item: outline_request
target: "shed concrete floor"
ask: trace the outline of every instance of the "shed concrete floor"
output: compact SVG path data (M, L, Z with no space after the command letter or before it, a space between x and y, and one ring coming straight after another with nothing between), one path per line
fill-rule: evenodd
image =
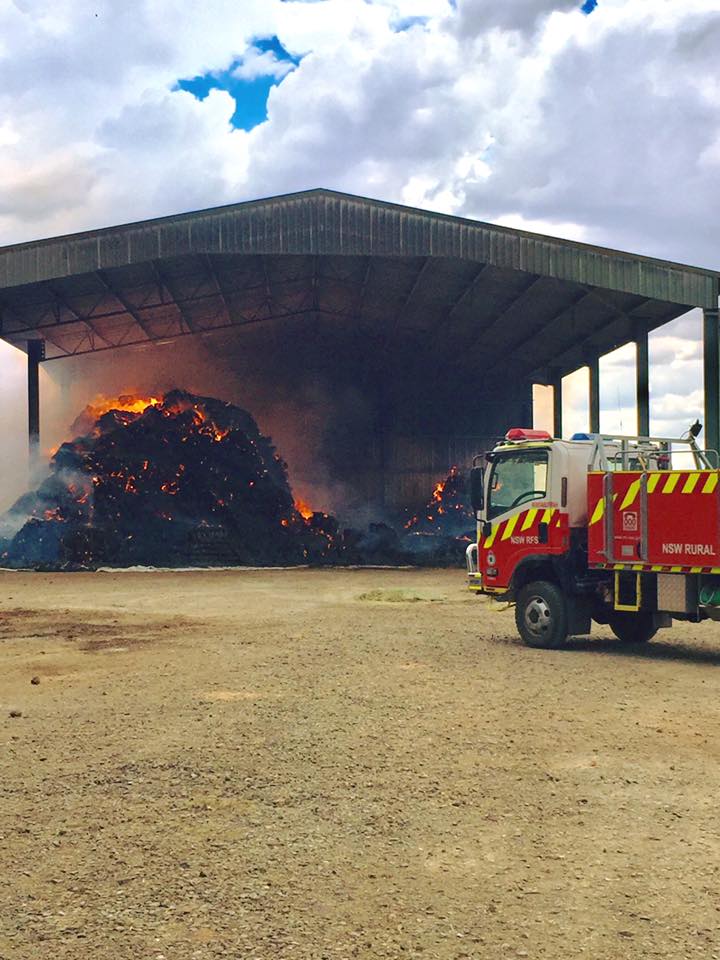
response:
M643 652L621 650L605 631L562 652L531 651L516 640L512 615L465 593L463 571L300 571L53 575L0 573L0 956L2 960L264 958L672 958L720 956L719 868L720 722L718 706L719 626L675 627Z

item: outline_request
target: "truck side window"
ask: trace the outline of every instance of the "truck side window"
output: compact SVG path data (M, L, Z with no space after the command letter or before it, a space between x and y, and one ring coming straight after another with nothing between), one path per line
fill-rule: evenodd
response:
M532 501L545 498L547 489L547 477L548 455L546 450L539 450L497 455L492 467L487 517L491 520L513 508Z

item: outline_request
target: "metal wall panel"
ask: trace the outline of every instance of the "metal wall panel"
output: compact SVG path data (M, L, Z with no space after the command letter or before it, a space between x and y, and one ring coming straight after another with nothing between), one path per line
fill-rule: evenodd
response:
M454 465L464 474L469 470L474 456L492 448L494 441L490 437L414 436L395 435L388 438L383 475L384 501L388 508L418 510L428 502L436 483L446 478ZM472 528L472 519L468 525Z

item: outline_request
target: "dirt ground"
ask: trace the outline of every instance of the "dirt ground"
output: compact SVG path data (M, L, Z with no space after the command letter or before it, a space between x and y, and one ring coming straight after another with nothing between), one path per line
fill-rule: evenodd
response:
M516 640L512 613L465 593L463 571L298 571L36 575L0 573L0 959L5 960L183 960L187 958L605 958L720 958L720 724L717 697L720 625L677 626L643 651L623 651L604 631L561 652L532 651Z

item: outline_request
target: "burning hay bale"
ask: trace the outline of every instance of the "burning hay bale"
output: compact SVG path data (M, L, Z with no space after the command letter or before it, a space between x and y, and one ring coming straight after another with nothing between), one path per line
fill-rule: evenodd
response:
M176 390L159 397L126 396L89 405L72 426L73 440L62 445L52 457L49 476L33 491L20 498L0 522L0 565L48 568L79 568L103 566L267 565L320 564L462 564L465 532L472 528L472 515L464 503L464 485L458 469L437 485L425 510L409 521L402 535L385 523L371 523L366 530L341 529L337 520L293 498L285 463L249 413L233 404Z
M424 510L411 518L405 525L406 532L437 534L448 536L462 536L473 527L475 521L467 499L466 478L462 476L457 466L453 466L447 477L436 484L431 497Z
M175 390L161 398L124 398L106 410L89 408L74 425L84 433L58 449L52 460L50 476L33 492L21 497L0 525L0 536L6 536L0 554L7 564L52 565L172 565L217 560L248 564L303 563L312 551L321 552L328 546L323 532L309 526L295 508L284 462L249 413L228 403Z
M463 561L465 549L474 536L475 519L467 500L466 479L454 465L445 479L438 482L425 508L405 523L406 535L403 539L403 547L413 555L416 562L430 562L440 565L450 564Z

